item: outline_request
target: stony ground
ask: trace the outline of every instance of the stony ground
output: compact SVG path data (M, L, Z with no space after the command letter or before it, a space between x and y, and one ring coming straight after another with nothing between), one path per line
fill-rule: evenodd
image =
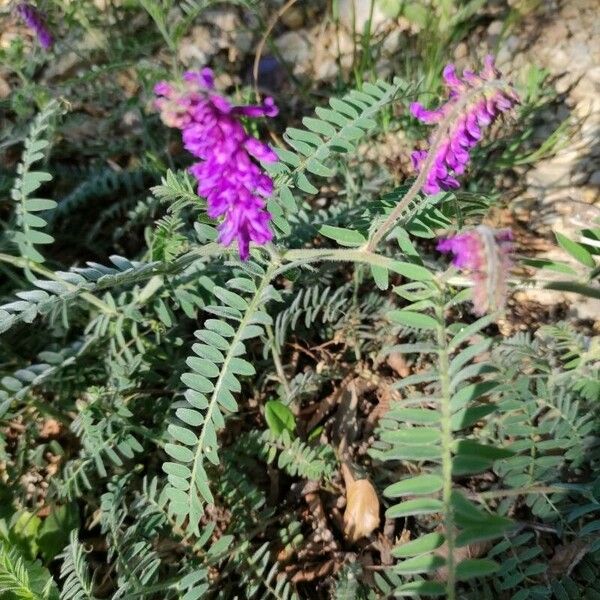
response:
M564 1L544 0L540 9L526 19L499 45L498 56L499 65L516 77L531 63L547 70L559 95L558 100L545 115L544 122L536 133L540 140L548 137L563 121L568 120L568 132L554 156L544 159L522 172L525 184L524 192L514 202L513 209L527 215L532 232L545 234L549 228L578 240L579 229L595 224L600 226L600 3L596 0L570 0ZM573 316L583 319L598 320L600 313L600 302L564 294L563 298ZM557 303L557 293L530 289L523 296L545 304ZM502 24L494 21L488 28L487 43L492 47ZM564 252L553 249L540 254L545 257L564 259Z

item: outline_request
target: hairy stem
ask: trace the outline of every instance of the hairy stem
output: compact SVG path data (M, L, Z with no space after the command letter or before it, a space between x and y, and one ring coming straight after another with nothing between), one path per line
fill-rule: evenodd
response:
M404 213L414 200L426 181L428 175L435 162L438 150L446 140L449 130L456 120L473 100L484 93L485 88L476 88L463 95L446 117L439 123L432 137L430 146L427 152L427 156L421 167L418 175L404 197L381 224L373 232L363 249L370 252L374 251L383 238L388 234L402 217ZM502 81L489 81L485 87L496 88L505 87Z
M77 290L78 286L67 282L59 277L52 271L28 259L20 257L16 257L5 254L0 254L0 261L10 264L17 267L29 270L45 277L50 280L57 281L73 291ZM113 316L118 314L113 308L89 292L81 292L80 297L90 304L101 310L104 313Z
M366 249L309 249L289 250L285 252L281 258L289 263L280 267L275 274L277 275L297 266L321 261L350 262L368 264L388 268L393 271L395 261L388 257L365 250Z
M443 480L442 499L444 506L444 526L446 542L448 551L446 560L447 574L446 586L447 600L455 600L455 571L456 567L454 558L455 538L455 527L452 500L452 449L453 441L451 417L451 390L449 372L449 359L446 336L443 305L439 305L436 310L439 326L437 330L437 338L440 380L441 388L441 433L442 455L442 476Z
M265 325L265 329L267 334L273 360L280 382L285 390L286 398L289 401L292 395L290 386L285 373L281 359L280 353L280 349L275 339L273 329L271 325ZM298 408L294 403L290 408L294 414L297 414Z
M492 490L484 492L473 493L473 497L480 499L491 499L524 495L535 494L544 494L562 493L577 492L585 495L590 492L589 486L577 484L570 484L558 484L547 486L540 485L538 486L527 486L518 488L508 489Z

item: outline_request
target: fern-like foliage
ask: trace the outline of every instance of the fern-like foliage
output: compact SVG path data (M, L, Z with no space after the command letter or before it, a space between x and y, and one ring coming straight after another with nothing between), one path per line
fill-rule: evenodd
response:
M59 600L58 591L49 572L37 562L26 561L16 548L10 548L7 542L0 540L0 595L8 600Z
M59 558L62 559L60 575L64 581L60 597L61 600L97 600L93 593L94 585L93 578L91 577L85 556L85 551L83 546L79 541L77 537L77 530L70 532L70 542Z
M579 396L574 382L588 369L587 361L574 360L571 343L567 354L562 342L547 344L521 337L510 339L509 352L502 348L497 353L505 380L511 382L502 391L502 398L498 405L501 413L495 424L498 439L509 440L515 455L499 461L495 466L496 472L509 487L526 489L538 486L550 486L547 493L525 495L526 502L533 514L545 520L555 520L563 517L557 507L568 495L568 489L559 488L552 493L552 484L562 482L565 476L564 469L574 471L583 467L591 458L597 445L598 428L594 413L584 396ZM513 360L515 355L528 356L536 377L524 375ZM565 360L572 370L556 369L558 360ZM507 500L499 509L508 510L510 504Z
M318 190L306 174L321 177L331 177L335 174L334 157L356 151L356 142L376 126L375 116L401 94L407 94L409 89L408 83L396 78L392 84L379 80L372 84L365 82L360 90L353 90L340 99L330 98L329 107L316 107L316 117L304 117L303 124L306 129L288 128L283 136L290 149L276 149L281 161L268 167L271 174L277 175L277 196L270 201L268 206L273 216L274 224L286 235L291 229L283 216L284 212L297 213L297 207L293 191L297 189L308 194L316 194Z
M47 224L45 219L35 213L53 209L56 205L55 201L43 198L32 197L33 192L40 188L43 183L51 180L52 176L44 171L37 171L32 169L33 165L44 158L43 150L48 147L49 141L42 137L49 127L52 119L61 111L61 104L54 100L49 102L33 121L29 134L25 141L25 146L21 162L17 170L18 175L11 193L11 197L15 202L15 213L16 221L14 230L9 232L9 237L18 247L21 256L37 263L43 262L44 258L36 248L36 245L50 244L54 241L51 235L41 231Z
M110 256L111 266L90 262L84 268L74 268L66 272L56 271L51 279L36 279L33 283L37 289L16 293L17 300L0 306L0 334L21 322L32 323L38 316L53 315L62 307L78 299L82 299L95 306L108 315L117 316L118 314L114 307L101 302L91 294L105 289L128 285L146 280L158 274L176 274L181 272L205 253L210 254L211 248L206 246L203 252L191 251L168 263L157 261L145 262L133 261L117 255Z
M54 210L49 217L49 223L55 223L58 219L65 220L74 216L80 211L84 211L88 202L97 202L102 199L118 195L128 198L137 195L144 191L145 187L152 178L151 172L142 168L130 170L121 170L105 169L71 173L67 172L65 175L80 182L72 191L59 201Z
M278 576L278 564L272 559L269 541L257 548L247 543L243 544L237 553L236 560L242 562L243 567L239 569L240 585L244 591L243 597L253 600L297 600L298 596L287 578ZM225 600L228 596L220 594L219 598Z
M395 292L410 303L406 308L392 311L388 317L405 333L414 332L420 341L416 343L406 343L396 347L399 352L431 356L429 370L403 378L395 387L405 395L405 399L394 404L380 423L380 442L372 451L373 457L386 461L419 461L421 467L419 475L407 477L388 486L384 492L385 496L399 502L389 507L386 514L390 518L419 518L423 515L439 515L440 527L434 530L424 524L420 527L423 534L412 541L395 547L392 553L399 561L393 568L394 574L401 576L402 584L394 590L397 595L445 596L455 599L457 581L488 575L498 569L499 564L484 558L456 560L454 554L457 547L499 536L511 523L503 517L489 515L478 507L453 484L453 477L470 475L489 469L495 460L512 455L510 451L469 439L469 429L496 409L489 396L499 384L493 376L496 369L487 361L475 361L489 349L492 342L480 333L493 320L488 315L469 325L448 326L445 312L465 295L450 296L433 281L420 281L399 286ZM446 582L418 579L406 583L406 577L434 572L443 567L447 570ZM448 550L442 554L437 550L443 546Z
M329 323L337 320L344 314L348 300L348 295L352 289L352 285L343 285L336 288L328 286L315 285L305 288L293 296L293 300L286 309L279 312L275 321L275 339L280 348L284 343L289 329L295 329L300 320L305 328L309 329L317 319L321 323Z
M168 212L177 214L184 208L188 206L202 206L203 202L194 189L194 182L191 176L186 172L174 172L168 169L166 175L161 178L161 183L151 188L153 195L162 202L168 205Z
M270 265L265 269L256 263L245 264L246 274L228 281L227 287L214 286L213 294L222 304L218 306L208 306L204 309L219 318L206 320L204 328L195 332L198 342L192 346L194 354L186 360L191 370L180 377L188 389L185 394L185 402L177 404L176 413L177 421L168 426L172 439L164 448L176 462L167 461L163 466L169 481L167 494L171 502L171 508L180 524L187 518L190 530L197 533L204 502L214 502L208 483L209 479L205 467L206 461L214 465L219 465L217 432L225 423L224 414L235 412L238 406L233 394L241 390L239 376L249 376L255 373L253 365L241 357L246 353L245 341L264 335L263 326L272 324L272 319L263 309L270 300L280 300L279 295L269 283L276 267Z
M57 376L60 371L73 364L77 357L87 349L87 344L80 341L58 351L48 350L40 353L37 358L39 362L34 363L6 375L0 379L0 418L6 413L14 401L24 398L36 387Z
M107 477L106 461L110 461L113 466L122 467L124 459L132 459L136 453L142 452L143 448L133 434L129 425L130 419L133 415L121 402L110 403L113 408L110 414L105 414L106 407L98 400L92 401L88 404L79 403L80 412L73 421L71 427L82 443L82 457L93 459L96 470L101 477Z
M330 446L325 444L309 444L293 436L286 429L278 435L269 430L261 433L256 431L250 432L235 444L235 452L233 456L247 454L260 458L268 464L276 464L278 468L284 471L292 477L299 477L311 480L329 479L334 473L336 466L335 454Z
M127 511L125 505L126 486L128 478L124 477L109 483L107 492L101 497L101 517L102 529L109 541L108 559L114 561L117 571L118 589L113 597L115 600L132 595L139 597L148 597L152 595L147 590L157 580L160 563L157 553L153 550L148 541L141 539L136 534L135 529L126 526Z

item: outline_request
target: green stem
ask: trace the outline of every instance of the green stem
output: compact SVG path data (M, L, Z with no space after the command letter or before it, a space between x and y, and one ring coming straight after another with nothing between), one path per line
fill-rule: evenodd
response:
M206 423L212 422L212 415L218 404L218 398L221 389L224 385L229 373L229 366L233 358L238 355L238 347L242 340L242 335L246 327L260 306L263 292L273 279L276 268L276 264L271 263L263 276L257 289L244 314L230 343L230 347L220 368L220 374L215 382L208 406L204 415L204 425L199 435L191 469L191 480L192 484L188 492L188 509L187 514L192 514L193 496L195 489L195 483L199 478L199 472L203 467L205 456L205 441L207 429ZM197 523L189 528L197 527Z
M281 267L276 271L275 276L297 266L314 262L325 261L362 263L388 268L394 272L394 260L388 257L374 253L364 249L302 249L298 250L288 250L282 255L282 260L290 263Z
M447 600L455 600L455 559L454 555L455 543L455 527L452 500L452 453L453 441L451 417L451 390L449 372L449 362L443 304L436 307L436 314L439 324L437 331L437 343L439 350L438 356L441 391L440 403L441 413L442 476L443 480L442 497L444 508L444 526L447 549L447 556L446 561L447 573L446 588Z
M571 492L577 492L585 495L590 491L588 486L575 484L557 484L548 486L528 486L510 489L493 490L476 493L475 496L480 499L492 499L533 494L547 494Z
M68 289L72 291L78 291L78 286L70 283L59 277L52 271L34 262L24 258L11 256L6 254L0 253L0 261L4 262L23 269L28 269L51 280L60 282ZM118 314L113 308L89 292L81 292L80 297L106 314L113 316Z

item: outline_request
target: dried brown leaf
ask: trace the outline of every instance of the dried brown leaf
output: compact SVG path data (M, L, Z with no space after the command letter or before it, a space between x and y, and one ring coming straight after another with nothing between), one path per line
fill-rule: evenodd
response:
M344 464L342 468L346 485L346 509L344 515L344 535L348 541L354 542L371 534L380 525L380 506L378 497L374 487L367 479L354 480L349 468Z
M410 368L408 363L402 353L394 352L389 355L386 361L389 367L393 369L400 377L407 377L410 373Z
M556 546L554 557L550 560L549 567L549 574L557 578L570 575L572 571L588 552L590 548L590 541L586 539L577 539L565 545Z

